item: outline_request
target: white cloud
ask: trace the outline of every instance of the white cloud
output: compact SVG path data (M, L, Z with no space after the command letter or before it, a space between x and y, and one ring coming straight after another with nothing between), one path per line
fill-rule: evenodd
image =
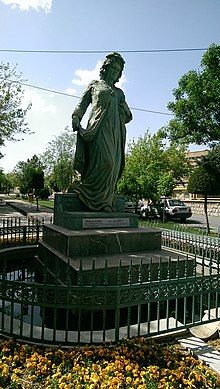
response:
M72 80L72 84L79 86L86 86L93 80L98 80L99 78L99 73L102 63L103 62L99 61L98 62L93 70L81 69L76 70L74 74L78 77Z
M91 81L100 79L99 78L99 75L100 69L102 65L102 61L98 61L94 69L90 70L84 69L79 69L75 71L75 75L78 77L72 80L72 84L79 86L83 86L84 87L88 85ZM126 82L126 78L124 74L123 74L119 81L116 85L121 89Z
M55 114L57 110L56 106L53 104L47 102L41 95L41 94L35 91L27 89L25 89L25 92L23 100L23 106L25 107L30 103L32 104L31 108L29 112L37 113L41 112L42 113L50 113Z
M43 10L47 13L49 13L51 9L52 5L52 0L0 0L1 1L6 4L11 6L12 8L16 8L17 6L23 11L28 11L31 7L38 11L42 9Z
M72 95L77 95L77 93L76 89L72 88L67 88L66 90L65 88L65 93Z

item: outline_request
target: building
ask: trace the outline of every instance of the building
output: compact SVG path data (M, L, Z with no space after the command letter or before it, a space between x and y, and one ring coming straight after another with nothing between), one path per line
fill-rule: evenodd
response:
M187 189L188 179L186 176L185 178L183 178L182 182L177 184L173 191L173 196L177 198L181 198L182 200L191 199L203 198L203 195L199 194L192 194L188 193ZM205 149L206 150L194 151L189 151L187 154L187 158L189 161L192 167L196 167L197 163L201 160L202 157L208 154L209 150Z

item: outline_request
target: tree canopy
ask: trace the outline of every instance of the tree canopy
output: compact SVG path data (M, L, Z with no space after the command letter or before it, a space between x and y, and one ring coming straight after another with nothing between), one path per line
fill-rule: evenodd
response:
M167 146L165 143L165 133L161 130L151 136L149 132L148 132L137 140L130 143L126 157L125 169L122 177L118 184L118 192L125 195L129 198L136 202L143 198L156 201L163 195L171 195L177 181L179 181L187 174L189 166L186 157L186 150L184 146L174 144Z
M168 103L168 109L173 112L174 118L169 123L167 127L170 138L174 140L184 140L184 142L208 145L213 144L218 144L220 141L220 46L213 44L208 49L203 56L201 61L201 65L199 69L190 71L181 77L178 83L178 87L173 92L175 100Z
M76 135L73 131L66 127L59 136L57 136L51 141L48 144L45 151L39 157L41 162L44 166L47 185L56 191L60 190L65 191L71 185L76 174L73 168L73 160L75 152L76 142Z
M25 119L27 111L30 107L30 105L25 108L22 107L23 91L21 84L20 84L15 81L21 81L21 74L16 73L16 68L10 69L9 64L0 63L0 129L1 127L0 136L0 147L4 146L6 140L12 141L17 140L16 135L19 134L29 133L30 131L26 122L25 123ZM0 159L3 155L0 151Z
M188 184L188 192L196 194L202 194L204 197L204 208L206 219L208 234L210 231L207 207L208 195L215 195L220 193L220 179L219 181L220 173L220 146L216 146L216 147L209 151L207 155L203 157L196 168L192 173L189 179Z
M16 166L14 170L15 174L16 172L18 186L19 186L21 193L26 194L35 192L36 195L38 195L40 191L40 190L44 188L44 176L43 167L37 155L35 155L30 159L29 159L25 162L19 162Z

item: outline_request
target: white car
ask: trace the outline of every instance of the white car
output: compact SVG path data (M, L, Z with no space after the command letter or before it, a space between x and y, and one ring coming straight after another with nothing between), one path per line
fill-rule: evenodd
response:
M192 212L190 207L185 204L179 199L171 198L167 198L162 200L161 206L164 210L165 214L165 218L170 219L179 219L182 221L184 221L192 216Z

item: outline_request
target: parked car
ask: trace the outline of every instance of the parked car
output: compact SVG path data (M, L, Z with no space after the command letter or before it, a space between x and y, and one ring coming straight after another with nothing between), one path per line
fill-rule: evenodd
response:
M166 219L179 219L182 221L184 221L192 216L192 212L190 207L187 206L184 202L179 199L171 198L166 198L162 200L161 205L161 206L164 211L164 215Z
M141 208L144 203L140 200L138 203L137 207L134 202L130 201L126 201L125 204L125 212L134 213L138 213L136 214L141 215Z
M170 198L165 198L159 203L144 205L141 208L141 215L142 219L159 219L163 220L166 219L170 219L174 220L179 219L182 221L184 221L188 218L192 216L192 212L190 207L186 206L180 199Z

